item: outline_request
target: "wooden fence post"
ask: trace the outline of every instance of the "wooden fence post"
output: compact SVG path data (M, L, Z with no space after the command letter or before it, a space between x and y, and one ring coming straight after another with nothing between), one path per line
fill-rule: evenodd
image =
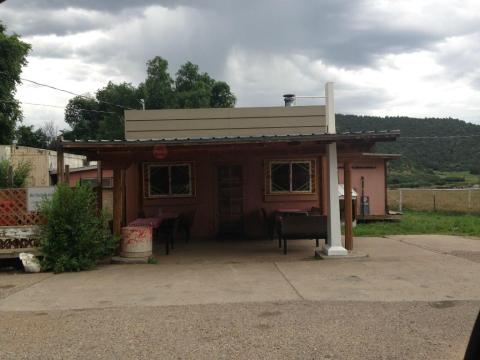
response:
M8 187L13 188L13 180L14 176L13 167L11 164L8 167L8 174L7 172L8 180Z
M57 184L60 184L64 182L64 154L62 149L60 147L57 151Z
M101 161L97 161L97 186L96 190L97 194L97 209L99 213L101 213L103 206L103 176L102 165Z
M470 189L472 188L468 189L468 193L467 202L468 212L471 212L471 203L472 193L472 189Z
M435 192L433 189L432 193L433 191L433 211L436 212L436 199Z
M403 208L403 194L402 189L399 189L399 212L402 212Z
M67 165L65 165L64 181L69 187L70 185L70 171L68 163Z

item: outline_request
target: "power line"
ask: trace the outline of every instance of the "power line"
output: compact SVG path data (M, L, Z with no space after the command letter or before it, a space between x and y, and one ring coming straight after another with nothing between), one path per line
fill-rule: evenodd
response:
M33 103L27 102L18 101L19 103L27 105L42 106L47 107L56 108L64 110L65 108L64 106L60 106L48 104ZM89 112L102 113L118 115L117 113L109 111L104 111L92 109L75 108L75 110L81 111L84 112ZM14 103L15 101L4 100L0 100L0 103Z
M471 138L480 137L480 134L475 134L477 135L458 135L438 136L401 136L397 139L399 140L406 139L441 139L460 138Z
M42 83L32 80L20 77L20 80L29 82L34 84L38 86L46 87L54 90L70 94L76 96L84 98L90 100L92 100L112 106L113 106L128 110L133 110L133 108L127 107L125 106L112 103L102 100L98 100L94 98L85 95L79 94L76 93L68 90L59 88L54 86ZM6 72L2 71L0 71L0 73L4 74L8 76L10 75Z

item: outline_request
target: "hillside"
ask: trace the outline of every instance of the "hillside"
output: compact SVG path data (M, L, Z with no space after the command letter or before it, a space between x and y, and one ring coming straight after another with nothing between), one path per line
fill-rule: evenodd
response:
M478 182L478 176L471 176L480 174L480 125L471 124L461 120L449 118L425 118L360 116L337 114L337 131L388 130L401 130L401 137L394 143L381 143L377 145L377 152L399 153L403 155L403 159L391 162L389 172L389 184L394 187L399 186L409 187L422 186L460 186ZM477 135L479 137L460 137L444 138L446 136L470 136ZM410 137L437 137L443 138L414 139Z

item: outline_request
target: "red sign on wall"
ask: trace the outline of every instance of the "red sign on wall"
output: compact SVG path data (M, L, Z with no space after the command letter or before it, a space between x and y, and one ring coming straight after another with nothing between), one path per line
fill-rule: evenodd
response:
M158 144L160 145L155 145L153 149L153 154L154 158L159 159L164 159L167 157L168 151L166 146L162 144Z

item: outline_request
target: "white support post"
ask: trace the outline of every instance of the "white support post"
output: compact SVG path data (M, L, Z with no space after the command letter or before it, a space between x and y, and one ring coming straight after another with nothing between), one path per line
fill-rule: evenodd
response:
M348 255L348 252L342 244L341 231L340 212L338 190L338 176L337 153L337 147L335 142L327 145L327 160L328 164L327 189L328 213L327 212L328 236L327 243L322 251L327 255L338 256ZM333 83L330 82L325 85L326 105L326 111L327 133L332 134L336 134L335 119L335 115L333 91Z

